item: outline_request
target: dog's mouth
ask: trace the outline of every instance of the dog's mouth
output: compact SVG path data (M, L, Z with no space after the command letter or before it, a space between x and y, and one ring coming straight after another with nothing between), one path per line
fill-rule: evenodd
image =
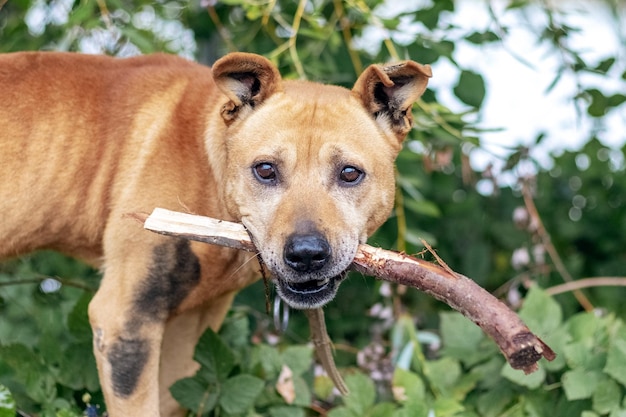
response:
M345 278L346 272L344 272L339 275L332 277L321 279L315 279L302 282L293 282L278 278L275 282L278 294L290 307L298 309L311 309L321 307L333 299L337 292L340 282Z
M318 232L298 235L292 235L284 245L282 251L261 249L258 254L262 273L269 272L278 295L289 307L296 309L315 309L323 306L332 300L336 296L339 285L345 278L356 251L357 245L336 245L334 251L330 249L330 243ZM256 247L263 248L255 237L259 234L252 232L255 228L242 219L247 228ZM347 238L345 242L352 242Z

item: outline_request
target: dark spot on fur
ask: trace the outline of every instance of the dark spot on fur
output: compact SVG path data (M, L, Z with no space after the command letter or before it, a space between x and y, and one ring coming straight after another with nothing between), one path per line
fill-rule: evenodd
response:
M152 260L148 275L144 280L136 296L134 305L138 320L132 320L129 324L129 331L133 326L132 321L138 321L136 325L146 319L156 321L161 321L166 319L169 313L176 309L194 287L198 284L200 277L200 262L192 251L188 240L173 240L154 248Z
M112 371L112 377L113 391L118 397L127 398L135 391L137 384L149 357L149 348L148 341L144 339L131 339L119 338L111 347L108 358Z

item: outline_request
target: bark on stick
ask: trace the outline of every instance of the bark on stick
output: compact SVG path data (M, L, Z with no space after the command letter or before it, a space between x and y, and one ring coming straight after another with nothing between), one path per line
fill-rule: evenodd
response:
M542 356L551 361L557 356L542 340L532 333L516 314L500 301L469 278L437 265L407 255L362 244L359 247L352 265L353 270L384 280L416 288L447 304L474 322L488 335L494 340L512 367L530 373L538 369L537 363ZM150 216L136 214L134 217L144 222L144 228L159 233L239 249L257 252L243 225L224 221L157 208Z

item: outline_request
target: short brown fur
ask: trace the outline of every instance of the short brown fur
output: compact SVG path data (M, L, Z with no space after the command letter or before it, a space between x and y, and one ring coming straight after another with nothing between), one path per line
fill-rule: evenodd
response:
M157 55L123 59L62 53L20 53L0 55L0 88L5 106L0 107L0 208L0 259L44 248L55 249L83 260L103 270L103 281L88 310L94 334L94 351L110 416L178 416L184 413L168 392L169 385L181 377L192 375L197 366L192 359L195 342L207 327L218 329L237 290L256 280L255 265L242 252L198 243L190 243L148 233L127 217L127 213L150 212L155 206L245 223L286 302L298 308L318 306L330 300L358 245L386 219L393 205L393 162L411 125L411 105L424 91L431 69L409 61L386 67L370 66L351 90L308 82L282 81L278 70L262 56L238 53L225 56L211 69L173 56ZM258 174L276 173L273 181ZM362 174L355 182L353 167Z

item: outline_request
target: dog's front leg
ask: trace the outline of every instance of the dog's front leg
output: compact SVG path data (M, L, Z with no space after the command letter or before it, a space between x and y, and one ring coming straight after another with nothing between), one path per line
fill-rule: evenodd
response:
M105 249L105 262L103 279L99 289L89 306L89 315L94 337L94 350L102 387L110 417L133 416L159 416L159 369L162 341L167 321L182 301L197 284L200 278L200 266L187 241L165 238L147 239L126 244L118 239L116 245L112 245L110 250Z
M128 314L129 308L118 291L110 291L106 283L109 278L105 275L102 286L90 304L89 315L93 331L93 346L102 388L110 417L131 416L159 416L158 379L160 346L164 327L163 323L146 321Z
M139 415L159 416L158 403L158 369L160 340L162 333L162 326L158 324L137 326L131 322L124 320L123 314L117 313L108 308L104 308L100 301L104 296L103 292L99 292L90 305L90 318L94 332L93 344L100 380L108 411L111 417Z

